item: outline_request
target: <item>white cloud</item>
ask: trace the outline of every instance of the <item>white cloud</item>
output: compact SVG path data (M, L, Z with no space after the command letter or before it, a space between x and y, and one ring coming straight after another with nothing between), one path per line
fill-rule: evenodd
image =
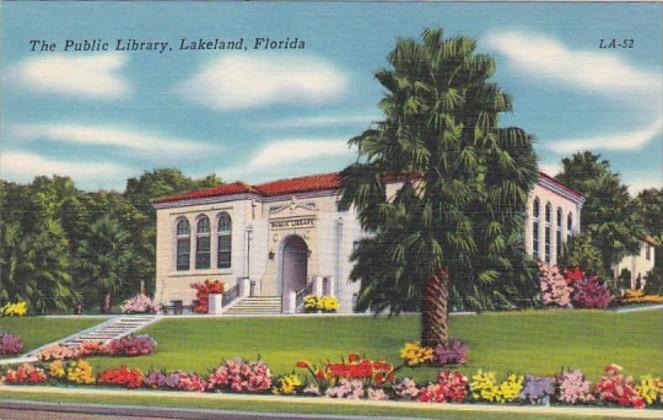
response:
M380 120L380 117L375 115L341 115L335 116L331 115L327 116L321 115L322 116L300 117L286 118L286 119L270 121L260 125L273 128L306 128L315 127L338 126L343 126L363 124L369 124L372 122Z
M319 104L328 102L340 97L346 88L346 82L342 73L331 63L318 57L278 56L258 56L226 55L207 64L193 77L177 86L175 90L187 100L219 110L245 109L267 105L290 103Z
M539 170L550 176L554 176L563 171L563 167L560 161L556 161L558 162L539 162Z
M636 179L630 181L626 179L625 183L628 187L628 191L632 196L636 196L640 191L651 188L656 188L658 189L663 188L663 181L661 178L662 175L659 173L657 174L652 174L652 176L648 178L644 178Z
M108 126L90 126L78 124L42 124L40 125L17 125L13 127L13 134L17 140L27 140L44 139L54 141L81 145L104 146L111 146L123 148L135 152L158 155L175 154L181 157L188 155L195 155L210 150L211 146L195 142L191 140L161 136L131 129Z
M635 131L615 134L609 134L580 138L571 138L552 141L545 146L556 153L571 153L584 150L637 150L641 148L651 140L662 133L663 125L663 118L660 118L651 125Z
M44 157L30 153L18 151L4 151L0 156L0 178L26 182L39 175L44 175L48 176L55 175L68 176L78 181L82 180L88 185L108 186L122 183L127 176L132 173L131 169L125 166L107 162L82 162L58 160Z
M88 98L115 99L127 96L130 91L129 83L118 73L127 62L126 56L119 54L100 54L98 55L75 57L60 55L41 56L28 58L15 65L10 72L9 79L15 80L22 86L28 89L40 92L55 94L79 96Z
M626 62L614 53L570 49L557 40L544 35L524 32L507 31L489 33L484 40L485 45L505 55L513 66L534 76L603 94L616 95L621 99L635 99L642 95L660 101L662 85L660 73L640 69Z
M341 139L284 139L267 144L252 157L248 163L217 171L225 180L238 179L273 179L282 173L294 173L301 175L300 168L313 166L318 168L318 172L322 171L320 167L328 167L328 163L335 158L354 157L354 151L347 145L347 140Z

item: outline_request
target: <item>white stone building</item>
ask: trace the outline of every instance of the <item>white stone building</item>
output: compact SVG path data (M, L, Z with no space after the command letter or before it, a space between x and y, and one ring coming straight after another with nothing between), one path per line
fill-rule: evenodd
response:
M640 249L638 254L627 256L622 259L619 263L613 266L613 274L615 278L621 278L623 273L627 276L626 280L630 282L630 289L634 290L639 289L643 289L646 283L648 273L654 268L655 262L655 249L656 243L654 239L648 236L640 239Z
M294 312L306 293L338 296L341 312L352 312L359 284L347 282L352 267L349 258L356 243L364 235L354 212L340 212L338 208L340 179L337 172L276 181L255 185L236 182L206 189L178 194L154 200L153 204L157 211L156 280L155 301L168 306L188 306L195 298L195 290L190 287L192 283L211 278L225 281L230 312L235 302L254 299L256 307L271 304L274 311ZM530 196L526 237L528 252L554 264L563 242L579 230L582 194L559 183L542 173ZM387 183L387 195L392 194L402 185L396 180ZM244 298L230 301L238 295Z

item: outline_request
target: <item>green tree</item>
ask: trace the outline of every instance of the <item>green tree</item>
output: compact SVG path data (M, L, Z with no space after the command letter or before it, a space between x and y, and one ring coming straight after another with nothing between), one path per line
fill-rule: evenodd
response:
M588 234L594 246L601 251L602 273L610 273L612 265L620 261L624 256L638 253L640 248L640 238L645 234L638 211L637 202L630 196L626 185L621 184L619 174L612 171L607 160L600 160L600 155L586 151L582 153L576 153L570 158L563 159L563 172L555 177L561 182L573 188L582 192L586 200L583 206L581 221L582 231Z
M40 313L44 313L55 310L68 310L77 296L73 288L69 255L68 253L69 245L63 228L57 219L49 218L36 222L32 233L26 234L14 245L16 252L16 260L10 266L15 264L14 273L9 277L14 279L13 299L24 299L29 302L31 310Z
M486 288L501 281L500 267L513 265L507 256L512 246L522 248L522 237L528 194L537 176L536 160L529 135L519 128L499 128L498 114L511 110L511 99L496 84L488 81L495 71L495 62L490 56L475 53L476 41L462 36L443 40L442 31L426 29L420 42L412 39L400 39L388 57L391 68L379 71L375 76L387 92L380 103L385 119L349 142L358 147L359 159L342 172L342 208L355 207L363 229L374 235L359 244L352 258L357 262L350 279L362 282L357 307L379 311L387 309L394 313L417 307L421 310L423 344L431 346L448 341L448 303L450 284L468 283L468 287ZM385 179L399 176L404 184L396 191L387 195Z
M117 217L111 214L105 214L99 218L91 225L86 239L81 241L78 252L80 259L81 286L88 298L95 297L99 299L102 312L108 312L112 306L113 298L127 282L130 275L131 247L129 231L124 228Z
M180 170L169 168L163 168L144 173L140 177L128 179L124 194L124 198L137 210L135 216L126 227L135 233L132 238L133 247L132 274L135 281L142 281L152 290L155 276L156 213L151 204L151 200L157 197L168 195L184 191L216 186L221 184L221 180L212 175L199 179L192 179L183 175Z
M647 293L663 294L663 188L659 189L652 188L641 191L637 196L638 210L643 222L645 229L650 236L653 237L657 244L654 251L655 261L654 269L647 275L647 280L645 288Z
M558 266L565 267L580 267L586 272L591 272L595 273L604 279L610 273L604 271L603 262L601 252L594 244L590 235L584 232L574 236L564 244L564 249Z

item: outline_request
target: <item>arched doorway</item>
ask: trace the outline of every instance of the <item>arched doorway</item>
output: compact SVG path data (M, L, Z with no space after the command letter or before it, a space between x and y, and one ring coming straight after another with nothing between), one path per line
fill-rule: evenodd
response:
M298 290L306 286L308 271L308 247L305 241L297 235L293 235L286 238L283 246L281 270L281 288L282 294L287 296L289 292Z

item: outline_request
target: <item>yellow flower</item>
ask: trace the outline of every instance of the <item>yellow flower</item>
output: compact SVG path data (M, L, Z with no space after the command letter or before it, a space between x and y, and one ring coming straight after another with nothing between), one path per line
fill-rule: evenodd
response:
M8 303L3 306L0 310L0 314L6 316L23 316L27 314L27 301L18 301L15 303Z
M277 386L272 388L272 392L275 394L295 394L297 390L297 387L301 386L302 384L301 380L298 375L294 374L290 374L279 378Z
M411 367L430 362L434 359L433 348L425 347L421 346L419 342L407 342L401 350L400 353L400 357L404 360L407 365Z
M65 370L62 361L58 360L54 361L49 364L49 374L51 377L58 378L63 378L65 375Z
M66 372L67 380L74 383L78 383L91 384L95 382L95 378L92 373L92 369L88 362L84 360L79 360L68 363Z
M657 376L656 378L650 375L646 375L641 377L640 384L636 386L636 391L645 401L647 405L651 405L655 403L658 396L663 403L663 380Z

